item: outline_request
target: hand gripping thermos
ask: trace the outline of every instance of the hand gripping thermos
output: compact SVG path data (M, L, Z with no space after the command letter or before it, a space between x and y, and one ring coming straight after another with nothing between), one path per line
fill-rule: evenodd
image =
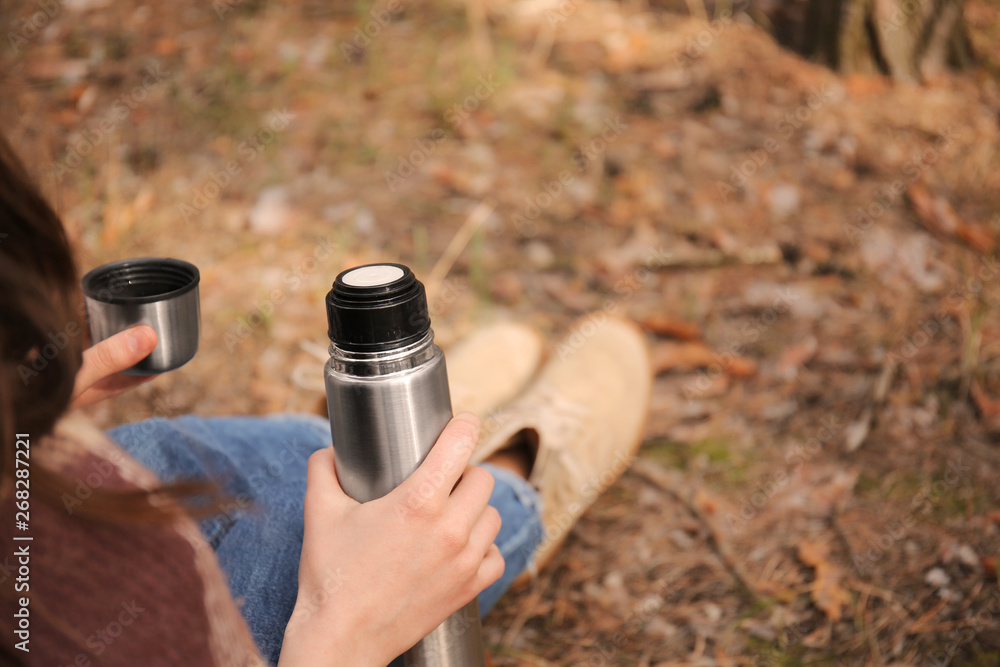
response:
M407 267L397 264L372 264L348 270L338 275L326 299L330 341L330 358L325 367L325 383L338 478L345 492L360 502L367 502L387 494L418 468L452 415L444 355L433 341L424 287ZM402 657L405 665L415 667L486 667L478 604L475 599L446 620Z

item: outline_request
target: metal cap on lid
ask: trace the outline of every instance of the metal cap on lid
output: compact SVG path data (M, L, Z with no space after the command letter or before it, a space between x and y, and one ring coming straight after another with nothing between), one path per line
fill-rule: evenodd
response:
M326 299L330 340L336 345L344 349L361 352L377 352L400 348L419 340L431 328L424 288L407 266L391 263L382 263L361 266L346 270L338 275Z

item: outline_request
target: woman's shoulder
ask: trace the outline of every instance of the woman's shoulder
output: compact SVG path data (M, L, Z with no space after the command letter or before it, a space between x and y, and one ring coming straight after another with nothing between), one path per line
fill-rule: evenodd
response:
M249 666L263 664L227 586L213 552L193 520L185 516L155 524L85 518L88 503L100 495L97 490L123 492L153 488L157 480L80 414L62 419L51 435L29 444L28 475L0 500L0 542L14 547L0 558L0 583L8 594L0 596L0 626L7 635L27 625L25 664L71 665L108 664ZM32 472L43 467L61 476L66 482L58 498L46 498L31 487Z

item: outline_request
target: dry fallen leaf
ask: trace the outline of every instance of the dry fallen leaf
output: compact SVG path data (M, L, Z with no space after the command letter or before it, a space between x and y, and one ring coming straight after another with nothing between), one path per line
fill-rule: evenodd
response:
M798 547L798 557L805 564L813 568L816 576L811 592L811 597L818 608L833 622L837 622L842 618L843 608L851 602L850 594L839 585L844 575L840 568L826 560L829 553L829 545L811 542L801 542Z
M994 399L985 392L978 381L974 379L970 385L970 395L986 429L992 433L1000 433L1000 399Z
M667 316L659 314L654 314L645 318L641 323L642 327L654 334L680 340L689 341L697 340L701 338L701 333L697 324L671 318Z
M850 98L859 99L883 94L889 89L890 83L887 77L881 76L874 76L863 74L853 74L846 77L844 81L847 94Z
M971 248L981 253L990 253L995 249L996 242L992 234L982 226L963 221L943 196L934 197L921 183L914 183L907 190L908 199L919 221L923 227L937 236L960 241Z
M688 371L700 368L720 367L734 377L751 377L757 372L757 364L748 358L719 353L700 342L689 342L683 343L663 342L654 346L652 352L652 363L656 374L675 369L683 371Z
M654 269L659 264L661 243L660 237L654 226L645 220L641 220L635 224L633 219L634 231L624 243L609 248L601 252L593 260L595 270L602 273L611 280L618 281L624 276L632 278L633 283L638 276L626 276L630 270L642 267L646 270ZM632 289L630 280L618 284L619 289L627 290Z
M713 515L717 513L719 509L719 504L717 499L706 491L699 489L695 494L693 500L694 505L701 509L704 512L709 515Z
M797 376L798 370L814 357L818 348L818 344L817 340L814 336L810 336L803 341L792 345L785 349L778 360L776 373L780 379L787 380L792 380Z
M870 433L872 424L873 412L870 406L866 406L859 418L850 424L845 429L844 447L847 452L852 452L858 449L865 441Z
M986 573L987 577L995 579L1000 577L1000 569L998 569L998 558L995 556L985 556L981 558L981 563Z

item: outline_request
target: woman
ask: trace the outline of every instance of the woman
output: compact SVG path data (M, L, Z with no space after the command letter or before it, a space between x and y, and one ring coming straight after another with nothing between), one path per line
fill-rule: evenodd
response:
M630 325L605 317L590 321L569 359L554 360L505 415L491 420L492 431L475 455L484 465L469 465L480 434L477 417L463 413L451 421L422 465L402 486L378 501L358 505L339 487L325 420L308 416L151 420L101 433L71 409L110 398L148 380L119 374L149 353L157 343L152 329L138 326L83 351L83 312L72 254L59 219L38 192L6 143L0 138L0 416L2 541L10 554L0 567L0 627L5 638L0 654L9 664L114 665L385 665L479 594L484 613L538 551L540 564L565 537L576 518L625 467L620 462L637 448L650 393L645 343ZM610 398L580 393L583 372L596 374Z

